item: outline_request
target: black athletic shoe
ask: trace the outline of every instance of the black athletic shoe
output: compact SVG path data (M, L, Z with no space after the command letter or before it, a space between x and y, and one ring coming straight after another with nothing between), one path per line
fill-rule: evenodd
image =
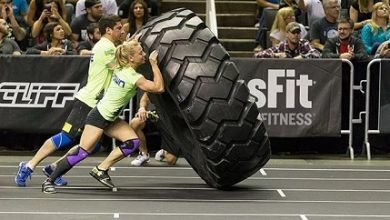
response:
M116 187L115 186L112 182L110 176L108 174L108 170L99 170L96 165L96 167L91 170L89 174L101 183L106 186L112 188Z
M42 184L42 192L48 194L54 194L56 193L55 186L53 181L49 179L46 179Z

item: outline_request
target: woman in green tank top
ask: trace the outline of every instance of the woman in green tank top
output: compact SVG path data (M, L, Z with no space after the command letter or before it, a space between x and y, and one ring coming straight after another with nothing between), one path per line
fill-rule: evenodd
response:
M136 88L139 88L144 91L150 93L162 93L164 90L164 84L162 76L157 63L158 52L154 51L150 54L149 59L153 73L153 81L145 79L142 75L136 72L137 68L145 62L145 54L139 42L135 40L120 45L117 49L115 55L117 66L114 73L113 79L106 93L94 109L89 112L79 146L73 150L68 152L66 156L61 159L52 174L42 185L42 191L45 193L56 193L53 181L56 177L64 174L74 166L87 157L101 137L103 133L122 142L119 147L115 148L102 163L92 169L90 175L106 186L113 188L114 186L108 173L108 169L114 164L138 149L140 145L140 141L136 133L127 122L118 117L121 110L135 94Z

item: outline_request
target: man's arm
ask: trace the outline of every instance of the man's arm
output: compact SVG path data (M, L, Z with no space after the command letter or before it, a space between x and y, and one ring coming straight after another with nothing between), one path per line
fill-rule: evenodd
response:
M322 58L339 58L339 54L336 53L336 45L332 43L330 39L328 39L325 44L322 52Z
M23 40L26 36L27 32L24 28L20 26L15 17L13 11L13 9L14 8L6 6L9 10L8 15L8 19L9 17L10 21L15 38L19 41Z
M311 43L313 47L322 51L324 47L324 45L320 43L321 29L321 25L320 21L322 20L317 20L311 25L310 32Z
M354 51L355 59L360 60L365 60L369 58L364 46L361 40L360 39L356 39L356 41L354 45Z
M300 57L303 58L320 58L321 55L319 51L314 48L308 40L301 40L300 53Z

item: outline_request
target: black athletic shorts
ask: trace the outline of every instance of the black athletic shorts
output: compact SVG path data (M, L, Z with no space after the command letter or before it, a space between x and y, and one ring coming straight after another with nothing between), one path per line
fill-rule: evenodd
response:
M86 119L85 124L91 125L102 129L106 128L106 127L112 123L112 121L109 121L104 118L100 113L96 107L89 112L89 113Z
M77 138L81 136L83 128L84 128L85 121L89 112L93 109L81 101L77 99L76 98L73 102L73 106L71 111L63 126L62 131L63 131L73 138Z

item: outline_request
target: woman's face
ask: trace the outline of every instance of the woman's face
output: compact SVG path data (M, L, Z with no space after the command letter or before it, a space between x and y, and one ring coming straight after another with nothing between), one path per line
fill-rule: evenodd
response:
M295 22L296 20L295 15L293 14L289 14L291 15L288 15L284 18L285 22L286 25L291 22Z
M64 39L65 35L64 36L64 31L61 25L57 25L53 30L53 35L52 39L55 39L60 40Z
M136 18L140 18L144 17L145 11L143 5L139 3L135 4L133 11L135 19Z
M389 17L389 8L384 4L378 8L376 14L377 12L377 16L381 18L385 18Z
M138 44L135 49L135 53L131 56L130 57L130 61L136 64L140 65L144 63L145 63L145 54L140 44Z

